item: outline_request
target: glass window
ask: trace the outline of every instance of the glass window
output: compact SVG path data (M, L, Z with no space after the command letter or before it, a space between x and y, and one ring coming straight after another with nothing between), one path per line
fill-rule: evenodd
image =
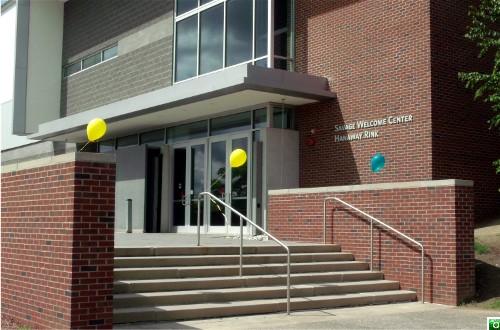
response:
M104 50L103 53L103 61L110 59L117 56L117 47L116 45L114 46Z
M255 65L261 67L267 67L267 57L262 59L261 59L255 62Z
M223 4L221 4L204 11L200 15L200 74L210 72L222 68L223 50Z
M267 30L268 22L268 16L267 11L268 3L267 5L268 0L255 0L255 57L257 58L263 56L267 54L267 38L268 28Z
M165 144L165 130L163 129L158 129L160 130L149 131L151 132L142 133L140 136L140 144L158 145L162 145Z
M112 138L111 140L107 140L99 142L99 152L103 153L107 153L114 152L114 141Z
M84 59L83 60L82 69L85 69L97 64L101 62L101 52L98 53L93 55L92 55Z
M267 109L265 108L261 109L258 109L253 112L254 116L254 128L260 128L267 127Z
M79 61L74 63L73 63L65 67L64 72L64 76L66 76L66 77L72 74L79 72L81 69L81 61Z
M177 0L176 3L176 14L179 15L180 15L193 9L198 6L198 0Z
M226 65L229 66L237 64L248 60L252 58L252 10L252 0L228 0L226 6L227 15L226 18L226 35Z
M183 140L197 138L206 137L208 134L208 128L207 121L206 120L184 125L182 125L170 128L167 129L168 143L171 143Z
M194 76L198 73L196 71L197 65L197 16L194 15L177 23L176 36L176 56L175 54L176 62L175 73L176 81L180 81Z
M214 0L200 0L200 5L203 5L212 1Z
M293 111L290 109L278 107L274 107L276 108L273 108L273 127L278 128L289 129L293 129Z
M247 129L251 129L251 112L245 112L237 114L223 117L215 118L211 120L211 129L210 131L211 135L221 134L231 132Z
M137 145L138 143L138 137L135 133L134 135L131 135L123 137L117 139L117 148L121 148L129 146Z

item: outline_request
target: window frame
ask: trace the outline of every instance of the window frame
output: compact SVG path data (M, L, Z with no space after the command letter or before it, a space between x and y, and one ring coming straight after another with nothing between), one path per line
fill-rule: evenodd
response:
M295 42L294 40L295 0L290 0L289 3L291 16L290 27L290 57L285 57L274 54L274 38L275 34L274 27L274 14L275 0L267 0L267 51L264 56L256 57L256 0L252 0L252 56L250 60L228 66L226 66L227 18L227 2L231 0L213 0L201 5L199 0L198 1L198 6L184 13L177 15L177 0L174 1L173 38L172 84L175 84L191 80L224 70L232 67L250 63L255 65L259 61L266 59L266 67L273 68L276 59L286 60L290 65L290 70L294 71L294 52ZM200 17L202 12L223 3L223 41L222 68L212 71L206 73L200 74ZM195 15L197 16L198 26L196 42L197 44L196 56L197 60L196 67L196 75L182 80L177 80L176 74L177 54L177 24L181 21Z
M90 69L96 66L114 59L119 56L118 55L118 43L106 47L96 52L89 54L63 66L62 74L64 79L68 78L85 71ZM99 54L100 58L99 62L96 63L88 67L84 68L83 67L83 61L96 55ZM71 66L78 63L80 64L80 70L68 75L66 73L66 69ZM116 48L116 54L108 59L104 60L104 52L112 48Z

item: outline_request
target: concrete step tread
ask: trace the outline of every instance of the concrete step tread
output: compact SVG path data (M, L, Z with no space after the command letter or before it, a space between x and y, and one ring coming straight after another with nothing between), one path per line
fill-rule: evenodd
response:
M204 257L211 258L239 258L239 255L224 254L212 255L201 255L190 255L168 256L141 256L119 257L115 257L114 260L138 260L151 259L155 260L168 259L184 259ZM320 255L318 256L329 255L333 255L352 256L352 253L344 252L316 252L312 253L292 253L290 257L297 256L313 256ZM243 258L247 257L251 258L260 257L264 257L281 256L285 257L288 255L284 253L266 253L260 254L249 254L243 255Z
M239 254L239 245L215 245L211 246L153 246L131 247L115 247L115 256L147 256L192 255L229 254ZM300 244L286 243L292 253L307 252L330 251L341 251L340 245L336 244ZM245 254L247 254L283 252L283 248L278 245L245 245L244 248Z
M150 271L170 269L180 269L184 270L199 269L226 268L230 269L239 268L239 265L202 265L198 266L176 266L154 267L138 267L122 268L114 269L114 272L120 272L143 271ZM290 266L324 265L339 264L345 265L352 264L350 265L368 264L365 262L357 261L332 261L318 262L296 263L292 262ZM251 264L243 265L243 269L254 268L277 267L282 266L287 264L285 263L266 263L264 264Z
M114 283L120 283L133 284L138 283L164 283L181 282L212 281L218 281L222 280L227 281L245 279L256 279L263 278L261 279L272 278L286 278L286 274L268 274L264 275L254 275L234 276L212 277L203 277L181 278L150 279L140 280L119 280ZM291 278L296 277L306 276L311 277L322 275L337 275L341 274L349 276L350 275L355 275L369 273L381 275L383 273L378 271L363 270L361 271L346 271L324 272L296 273L291 273Z
M183 310L191 310L195 311L203 309L216 309L234 307L262 305L268 305L283 304L285 303L284 299L266 299L242 301L232 301L221 303L205 303L199 304L173 305L146 307L114 308L114 315L137 313L156 312L171 312ZM319 296L297 297L291 298L292 308L294 303L309 302L317 302L342 299L377 297L381 298L399 296L406 297L409 299L415 299L417 294L413 291L401 290L391 290L389 291L379 291L356 293L342 294Z
M218 292L222 294L226 293L239 292L262 291L278 291L287 290L286 286L281 285L277 286L268 286L248 287L213 289L192 290L172 291L152 292L132 293L114 294L114 300L125 300L137 297L148 297L171 296L175 299L175 296L180 296L190 294L202 294ZM302 284L297 284L291 285L291 290L296 289L313 289L331 287L367 286L386 284L400 285L398 281L384 280L364 280L366 281L346 282L337 282L333 283L329 282L322 283Z

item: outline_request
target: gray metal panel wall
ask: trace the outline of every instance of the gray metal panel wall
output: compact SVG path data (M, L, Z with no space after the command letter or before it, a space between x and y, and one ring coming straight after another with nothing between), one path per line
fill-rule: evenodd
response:
M144 229L145 207L145 188L146 166L146 155L147 149L145 145L139 145L116 150L116 180L115 203L115 228L119 231L124 231L127 227L127 217L128 211L126 198L132 199L132 212L133 222L132 227L134 231L142 232Z

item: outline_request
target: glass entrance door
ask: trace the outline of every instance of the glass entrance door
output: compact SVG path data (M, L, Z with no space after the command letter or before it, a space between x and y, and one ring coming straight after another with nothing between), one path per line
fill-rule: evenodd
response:
M196 232L197 220L198 194L204 191L209 191L217 197L233 207L245 216L249 216L251 210L249 201L251 181L251 141L249 133L211 137L203 141L192 142L174 145L172 152L172 183L173 187L172 200L172 232ZM239 233L239 217L218 203L213 202L206 197L201 202L201 215L202 233ZM236 168L230 168L230 153L236 149L243 149L247 154L247 162L241 166ZM206 217L207 223L203 222ZM246 222L242 223L246 227Z
M209 168L210 178L209 187L210 192L246 216L250 215L250 203L249 203L251 175L250 171L251 167L250 163L252 158L250 144L250 134L239 134L226 136L210 138L209 143ZM209 223L208 232L217 233L239 233L239 226L240 220L238 216L222 206L210 201L210 206L208 214ZM238 168L231 168L230 163L230 154L236 149L243 149L247 154L247 162ZM246 223L244 220L243 224L246 228Z
M205 191L206 155L206 144L198 142L174 146L173 151L173 179L172 177L173 189L172 228L174 232L196 232L197 220L198 194ZM203 202L201 205L201 223L203 226Z

